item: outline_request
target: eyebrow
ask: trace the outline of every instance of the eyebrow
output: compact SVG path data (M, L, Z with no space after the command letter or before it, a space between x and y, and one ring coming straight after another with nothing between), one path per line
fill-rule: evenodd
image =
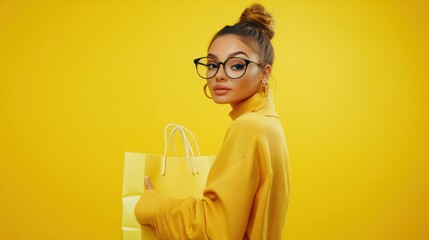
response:
M249 58L250 58L245 52L241 51L237 51L235 52L234 52L230 54L227 56L228 58L231 57L242 54ZM218 59L216 55L211 53L210 52L207 56L207 57L211 57L217 59Z

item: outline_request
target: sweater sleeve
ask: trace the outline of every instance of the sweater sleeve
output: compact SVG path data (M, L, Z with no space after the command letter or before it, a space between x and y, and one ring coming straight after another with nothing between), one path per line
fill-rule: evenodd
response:
M258 161L258 145L262 129L258 121L253 121L251 117L242 116L233 122L227 133L222 147L210 171L202 199L189 198L185 199L174 199L158 193L154 190L146 191L142 196L136 208L136 215L140 224L150 224L155 228L158 236L162 239L243 239L252 207L253 200L259 185L260 171Z

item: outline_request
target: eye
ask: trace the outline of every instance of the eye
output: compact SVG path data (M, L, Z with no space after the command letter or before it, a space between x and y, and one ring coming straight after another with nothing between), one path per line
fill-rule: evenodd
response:
M239 63L232 65L231 68L233 70L239 71L244 69L245 68L245 64L237 64Z
M226 65L229 70L230 68L230 71L244 71L247 65L245 60L240 58L233 57L228 59Z
M215 63L209 63L205 65L207 68L208 69L214 69L218 68L218 65Z

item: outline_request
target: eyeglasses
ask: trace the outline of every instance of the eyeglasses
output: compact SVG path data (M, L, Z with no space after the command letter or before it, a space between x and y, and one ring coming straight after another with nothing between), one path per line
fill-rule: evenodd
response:
M208 57L203 57L193 60L196 67L197 72L200 77L204 79L209 79L213 77L217 74L221 64L223 65L223 69L227 76L232 79L237 79L241 77L246 73L247 67L250 63L254 63L260 66L260 64L247 59L236 57L231 57L227 59L223 62L217 62L214 58Z

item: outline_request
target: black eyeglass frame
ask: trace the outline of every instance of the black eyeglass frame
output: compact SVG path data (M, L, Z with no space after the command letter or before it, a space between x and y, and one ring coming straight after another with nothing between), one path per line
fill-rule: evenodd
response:
M196 68L197 73L201 78L206 79L214 78L219 70L221 64L223 65L223 69L225 73L228 77L232 79L236 79L240 78L245 75L246 72L249 64L253 63L259 65L257 66L261 66L260 64L251 60L242 58L240 57L231 57L227 58L224 62L219 62L214 59L215 58L207 57L202 57L194 59L194 63ZM245 63L245 69L242 75L238 77L230 77L225 69L225 64L229 59L233 59L231 58L237 58L243 60ZM216 72L212 75L214 76L208 77L202 76L198 71L198 64L203 65L198 61L204 58L213 59L217 66Z

